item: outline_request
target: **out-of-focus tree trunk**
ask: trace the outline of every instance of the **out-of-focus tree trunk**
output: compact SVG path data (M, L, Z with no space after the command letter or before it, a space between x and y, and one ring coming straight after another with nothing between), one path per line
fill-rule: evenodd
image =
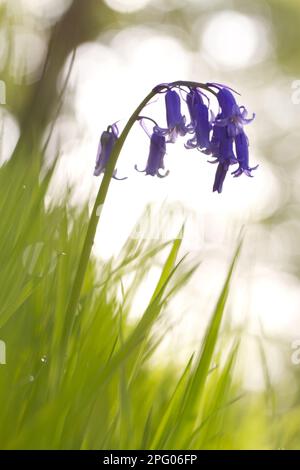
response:
M36 82L30 91L28 99L24 107L20 110L18 115L21 131L21 135L14 152L13 159L25 158L29 158L35 154L35 151L41 143L41 139L44 131L47 125L53 116L58 105L57 96L57 78L66 59L72 50L82 43L94 39L111 20L111 12L100 0L74 0L70 8L55 25L52 30L46 59L43 72L38 82Z

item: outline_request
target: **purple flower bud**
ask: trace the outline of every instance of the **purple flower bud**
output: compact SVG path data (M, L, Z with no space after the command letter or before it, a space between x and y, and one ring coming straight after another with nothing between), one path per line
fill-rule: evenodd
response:
M237 163L237 160L234 154L233 147L233 138L229 136L225 128L221 127L215 125L213 131L211 143L211 151L212 157L222 162L227 161L231 164Z
M181 113L181 103L180 98L176 91L172 90L168 90L165 95L166 114L167 124L167 129L156 126L154 130L158 133L164 136L168 136L168 142L174 143L179 135L182 136L186 135L188 132L192 132L193 130L191 126L185 126L186 118Z
M101 135L97 153L96 162L94 173L95 176L98 176L105 171L107 164L113 148L118 137L119 132L116 124L112 124L114 125L108 126L107 130L102 133Z
M108 126L107 130L102 133L100 139L97 152L96 163L94 171L94 176L99 176L100 174L105 172L106 168L114 146L118 138L119 133L117 125L113 123L113 125ZM122 180L127 178L117 178L116 176L117 170L115 170L112 178Z
M209 109L204 103L201 95L196 89L192 89L187 95L187 104L195 134L193 138L188 140L184 147L189 148L198 148L204 150L208 150L210 147L209 135L212 127L209 118Z
M180 129L182 125L184 120L184 116L182 116L181 111L181 103L180 98L176 91L172 90L170 90L166 93L165 97L166 111L167 125L169 129L171 129L177 127L177 125Z
M258 165L254 167L250 168L249 165L249 142L246 135L243 131L235 137L235 145L237 158L239 165L238 169L231 173L236 177L240 176L243 173L250 177L254 176L250 173L258 167Z
M237 104L235 98L233 94L230 90L225 87L220 89L219 90L217 94L217 98L224 118L227 118L231 116L233 109Z

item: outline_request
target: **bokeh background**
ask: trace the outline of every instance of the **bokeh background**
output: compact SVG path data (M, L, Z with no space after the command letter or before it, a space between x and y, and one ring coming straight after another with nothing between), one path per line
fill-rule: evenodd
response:
M206 162L207 158L195 150L185 151L182 142L169 147L166 163L171 175L164 179L151 178L135 172L134 165L143 166L147 156L149 141L142 128L135 125L118 162L118 175L129 177L124 181L113 181L93 251L96 258L105 262L117 253L147 206L153 207L152 225L171 208L173 217L164 236L166 240L175 235L185 220L186 228L182 249L192 261L200 261L200 267L169 308L165 320L168 332L156 353L156 361L172 361L176 364L183 364L200 341L209 315L207 308L220 290L239 231L244 227L245 241L234 288L231 292L227 312L232 331L244 330L238 365L246 390L258 391L267 386L261 359L262 350L271 378L280 398L279 408L285 410L297 404L300 381L300 358L297 354L300 337L300 225L299 214L300 64L300 4L298 0L115 0L0 0L0 77L5 86L5 101L0 107L1 139L0 157L2 164L10 159L26 159L26 165L35 165L35 147L46 145L44 166L48 168L58 154L60 158L47 195L47 204L58 203L66 193L70 194L70 205L76 207L94 199L101 180L92 176L99 136L109 123L117 122L121 129L137 105L155 84L182 79L227 84L242 94L238 101L257 116L248 129L252 165L260 164L253 177L227 178L221 195L211 192L215 167ZM156 281L159 267L154 265L149 271L131 306L131 318L136 320L147 303ZM145 110L144 114L155 116L162 124L165 120L163 100L154 100Z

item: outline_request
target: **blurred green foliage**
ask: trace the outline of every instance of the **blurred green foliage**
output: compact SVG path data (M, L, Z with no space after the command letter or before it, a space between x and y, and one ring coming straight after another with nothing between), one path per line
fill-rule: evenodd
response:
M53 168L40 180L38 167L33 166L22 168L11 161L0 169L1 228L0 273L1 292L0 332L7 349L7 364L0 366L0 400L3 405L0 420L0 440L2 449L16 448L99 449L151 448L182 449L194 448L207 449L298 447L294 435L298 412L289 419L275 419L269 402L270 388L264 394L244 395L239 378L232 373L239 348L239 335L220 330L237 252L208 325L202 344L181 372L162 357L161 365L153 364L151 358L165 333L160 322L166 306L189 279L195 269L177 257L181 239L161 245L150 241L129 239L118 256L105 263L91 259L78 309L74 315L67 351L61 350L67 302L88 219L88 210L86 205L79 210L69 209L67 197L60 205L46 208L44 201ZM140 319L134 322L128 320L130 305L147 272L161 252L165 259L151 299ZM129 274L132 280L125 286Z
M212 316L201 348L189 362L178 379L178 371L163 361L160 367L151 365L151 358L164 332L160 329L154 334L153 330L171 297L187 282L194 270L178 260L179 239L163 245L129 239L118 258L96 267L94 259L90 263L78 309L74 314L72 333L69 338L67 354L62 351L62 336L64 328L66 306L88 218L87 207L77 211L67 209L67 199L60 206L45 208L44 199L52 172L51 169L40 183L38 168L32 167L22 170L11 162L2 168L0 173L1 203L1 314L1 338L5 339L7 350L7 363L0 368L0 397L3 407L1 415L0 436L1 448L76 448L85 449L118 448L217 448L246 447L250 443L248 431L241 440L236 434L237 420L241 432L244 426L251 429L255 416L241 416L239 389L231 377L239 343L233 345L223 365L213 368L221 323L231 278L234 261ZM130 302L155 258L162 250L167 257L149 304L139 320L133 323L127 319ZM265 437L254 442L260 447L273 445ZM131 274L133 279L128 287L124 287L123 278Z

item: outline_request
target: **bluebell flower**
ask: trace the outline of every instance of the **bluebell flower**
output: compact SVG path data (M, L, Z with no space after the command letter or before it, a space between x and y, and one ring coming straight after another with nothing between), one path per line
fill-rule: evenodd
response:
M243 126L253 121L255 114L253 114L251 118L247 118L248 114L247 109L243 106L238 106L238 105L232 92L228 88L224 87L217 92L217 97L221 110L222 117L215 121L216 126L217 125L226 127L228 133L232 138L243 132Z
M96 163L94 171L94 176L99 176L100 174L105 172L108 162L114 146L118 138L119 134L118 128L116 124L108 126L106 131L102 132L99 143L97 152ZM117 170L114 170L113 178L117 179L116 174ZM120 179L125 179L124 177Z
M204 104L203 99L200 92L196 89L191 89L187 96L187 104L189 111L192 123L194 130L194 135L192 139L189 139L185 145L186 148L198 148L202 150L208 150L210 147L210 133L212 126L209 119L209 111L208 106Z
M167 128L162 128L156 125L155 132L167 137L169 142L174 143L179 135L184 137L188 132L192 132L193 130L191 126L186 126L186 118L182 115L181 110L181 104L180 97L175 90L168 90L165 95L166 114L167 124Z
M160 169L164 169L164 159L166 152L166 140L164 136L154 131L151 137L150 142L150 148L147 162L145 170L139 170L135 164L135 169L141 172L145 172L146 175L157 176L162 178L168 175L168 170L163 176L159 171Z
M258 167L258 165L254 167L250 168L249 165L249 142L246 134L243 132L238 134L235 138L235 144L237 159L239 166L237 170L232 173L235 177L237 177L244 173L249 177L254 176L250 173Z

